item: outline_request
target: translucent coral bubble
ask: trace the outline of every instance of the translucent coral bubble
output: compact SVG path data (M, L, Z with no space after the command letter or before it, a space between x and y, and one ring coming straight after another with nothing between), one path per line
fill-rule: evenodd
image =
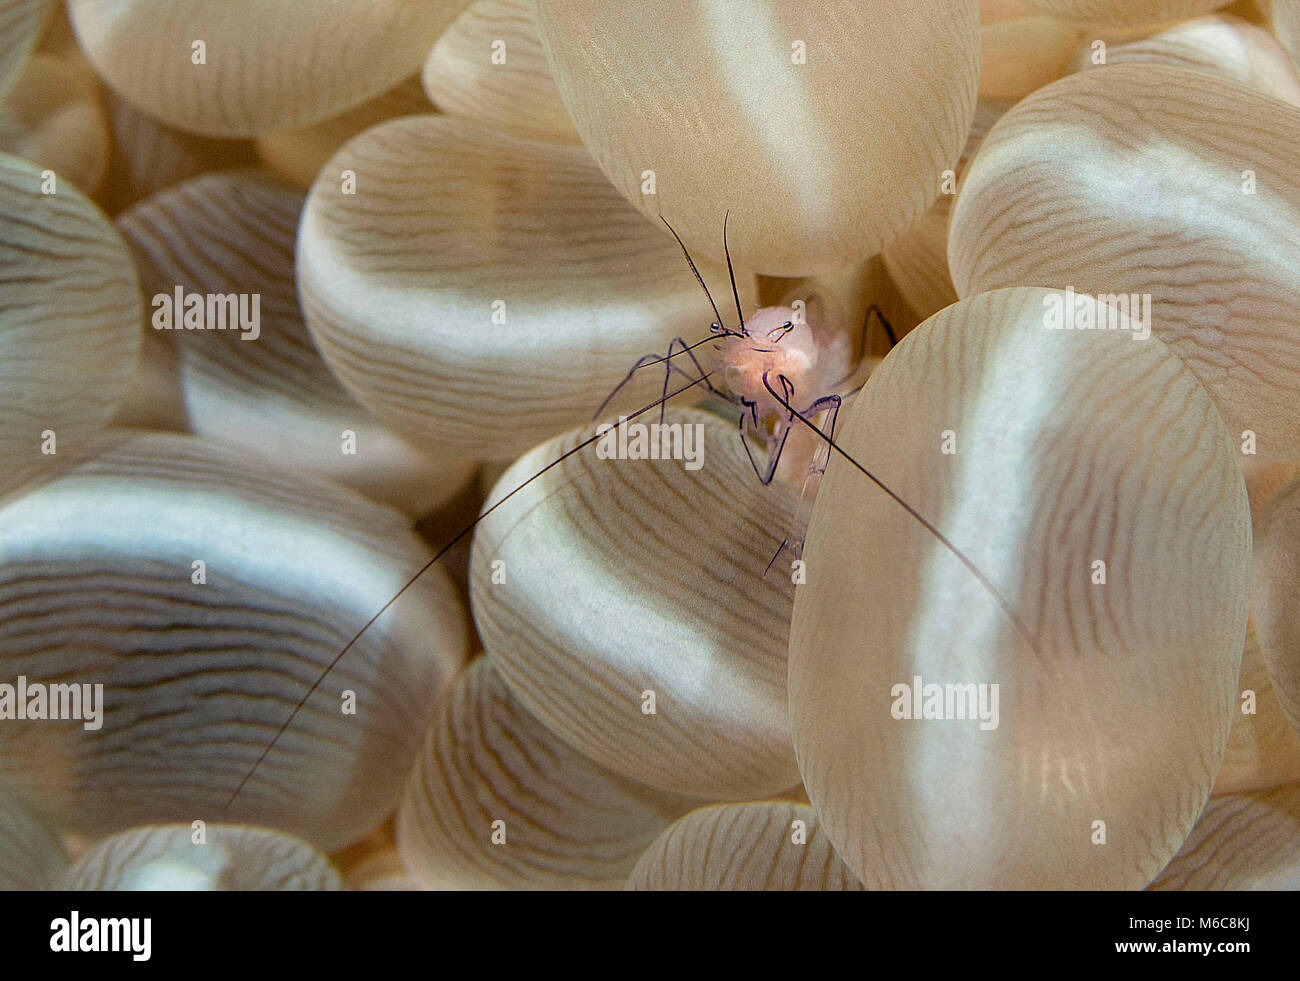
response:
M667 217L692 249L719 258L718 222L730 210L732 255L741 266L769 275L792 276L829 271L871 256L924 212L939 194L940 174L956 161L973 116L979 67L979 16L975 0L835 0L810 4L773 0L716 0L670 8L625 0L543 0L538 6L538 24L552 72L584 143L615 186L646 215Z
M1046 313L1066 295L1039 288L985 293L948 307L911 333L876 371L836 435L842 448L916 511L911 514L843 458L834 459L821 488L806 544L807 582L797 590L791 635L789 694L796 752L810 800L842 859L873 888L1141 888L1174 856L1210 794L1231 723L1245 627L1250 547L1248 500L1232 444L1210 397L1166 346L1124 330L1050 329ZM1105 315L1107 308L1090 299L1078 308Z

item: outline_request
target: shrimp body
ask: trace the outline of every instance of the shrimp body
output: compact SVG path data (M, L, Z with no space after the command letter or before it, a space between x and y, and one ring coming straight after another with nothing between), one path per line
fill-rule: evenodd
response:
M800 463L788 464L782 478L801 489L796 525L777 553L788 547L799 556L811 507L829 460L830 443L847 384L869 365L864 357L867 323L876 306L869 307L863 329L861 350L855 351L847 333L811 323L793 306L764 307L745 320L726 241L726 221L724 217L723 242L738 321L736 329L726 326L713 298L682 240L665 220L713 311L712 336L692 344L680 337L672 339L664 355L648 354L639 359L597 411L597 418L639 369L653 365L664 365L664 399L674 372L739 408L739 437L759 480L766 486L773 482L791 434L795 434L795 443L809 443ZM707 368L693 351L711 342L712 354ZM756 458L750 442L761 444L766 450L766 466ZM893 333L882 313L881 318L893 342ZM814 425L824 416L825 433ZM810 441L806 430L815 431L819 439Z
M844 373L843 360L822 349L811 325L806 322L796 322L796 311L790 307L770 307L757 310L746 322L744 332L723 334L714 346L714 372L722 387L738 399L760 428L770 432L788 413L768 389L769 384L779 388L778 379L786 379L796 400L826 394Z

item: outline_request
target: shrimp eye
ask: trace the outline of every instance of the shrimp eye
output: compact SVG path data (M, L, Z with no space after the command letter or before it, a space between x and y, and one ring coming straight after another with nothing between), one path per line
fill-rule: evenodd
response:
M780 327L774 329L767 334L768 339L779 343L786 333L793 329L793 323L788 321Z

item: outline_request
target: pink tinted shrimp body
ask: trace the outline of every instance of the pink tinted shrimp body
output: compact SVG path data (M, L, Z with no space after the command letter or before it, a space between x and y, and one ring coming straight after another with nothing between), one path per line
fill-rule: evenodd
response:
M753 405L759 421L766 423L789 414L764 386L765 372L773 388L781 391L780 377L784 376L793 387L793 403L803 404L827 392L836 378L835 371L843 366L835 364L820 351L813 329L809 324L796 322L796 312L790 307L770 307L757 310L745 323L746 335L730 334L719 338L715 348L715 371L728 391Z

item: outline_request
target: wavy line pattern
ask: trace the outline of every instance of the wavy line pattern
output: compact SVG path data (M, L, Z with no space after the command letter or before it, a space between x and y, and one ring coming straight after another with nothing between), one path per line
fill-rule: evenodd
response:
M206 826L202 843L193 843L191 825L140 827L106 837L87 851L66 872L59 888L84 891L198 890L213 891L334 891L342 888L342 879L326 857L305 842L276 831L232 825L214 824Z
M796 783L785 703L786 643L792 593L790 565L780 561L766 578L762 573L793 522L794 501L777 483L765 489L757 481L732 423L696 410L669 410L666 422L704 425L705 447L702 469L687 472L680 461L598 459L593 447L575 455L513 498L479 525L471 565L471 603L484 648L516 696L548 728L593 759L630 778L670 791L709 799L744 798L779 792ZM498 482L494 497L516 486L591 431L580 430L542 445L516 463ZM655 691L656 715L643 714L643 691ZM506 583L492 583L493 561L504 562Z
M426 889L613 889L621 886L642 852L667 824L699 802L644 786L613 773L574 750L542 726L514 698L487 658L479 657L461 677L430 730L398 816L398 844L407 866ZM492 843L494 821L504 821L505 843Z
M810 806L784 802L756 803L717 805L696 810L675 822L645 852L626 883L628 890L856 891L864 887L836 855ZM803 828L796 830L795 822L802 822ZM796 834L804 840L796 844Z
M351 635L429 556L398 514L329 483L279 471L218 443L169 434L111 434L88 462L67 467L0 511L0 678L12 685L20 674L34 682L103 684L102 729L87 731L79 721L8 721L0 729L0 773L68 828L102 835L138 824L226 820L279 827L328 848L348 843L370 831L394 806L435 699L463 661L467 644L463 610L446 574L434 569L359 643L318 690L230 809L226 801L290 712ZM206 584L194 583L195 560L206 562ZM344 691L355 692L355 713L347 712Z

